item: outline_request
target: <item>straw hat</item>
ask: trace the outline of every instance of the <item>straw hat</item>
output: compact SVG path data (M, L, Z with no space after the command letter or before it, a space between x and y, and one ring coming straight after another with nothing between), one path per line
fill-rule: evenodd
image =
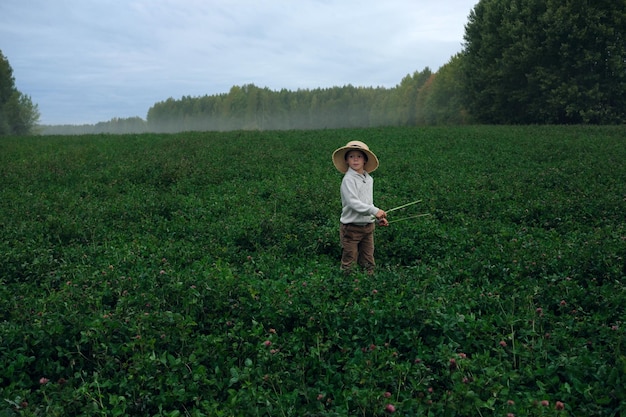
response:
M340 172L345 173L348 169L348 164L345 157L348 152L352 150L358 150L364 152L367 157L367 161L364 166L365 171L369 173L373 172L378 168L379 164L378 158L376 156L369 148L366 144L360 141L350 141L344 146L335 150L333 153L332 157L334 165Z

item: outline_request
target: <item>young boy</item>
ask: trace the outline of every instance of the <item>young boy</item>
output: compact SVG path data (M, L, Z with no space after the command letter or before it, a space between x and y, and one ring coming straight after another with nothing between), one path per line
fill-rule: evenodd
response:
M379 167L378 159L365 143L358 141L351 141L346 146L336 149L332 156L334 165L340 172L345 173L340 187L342 206L340 233L340 237L342 249L341 268L346 275L350 274L356 262L365 269L368 274L373 274L375 266L374 253L374 240L375 218L381 226L388 226L385 212L373 205L373 178L369 175Z

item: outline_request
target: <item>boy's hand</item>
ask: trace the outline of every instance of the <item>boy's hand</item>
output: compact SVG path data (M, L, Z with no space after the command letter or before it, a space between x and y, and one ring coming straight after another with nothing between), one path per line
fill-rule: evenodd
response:
M385 211L381 210L379 210L376 215L376 217L380 226L388 226L389 224L386 218L387 215Z

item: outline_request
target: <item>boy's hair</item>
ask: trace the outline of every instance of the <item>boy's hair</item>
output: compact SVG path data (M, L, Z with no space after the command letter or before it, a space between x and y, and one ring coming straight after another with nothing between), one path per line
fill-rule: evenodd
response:
M359 152L362 154L366 162L368 162L368 157L366 153L360 150L356 149L352 149L347 152L346 152L344 156L344 160L348 161L347 160L348 156L349 153L354 151Z

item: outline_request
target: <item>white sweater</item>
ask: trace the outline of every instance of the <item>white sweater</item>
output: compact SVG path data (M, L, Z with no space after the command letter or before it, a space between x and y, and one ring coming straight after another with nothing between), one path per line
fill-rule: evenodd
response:
M374 217L380 209L373 205L373 178L366 172L362 175L349 167L343 178L340 189L342 205L342 210L340 222L344 224L352 223L361 224L374 223Z

